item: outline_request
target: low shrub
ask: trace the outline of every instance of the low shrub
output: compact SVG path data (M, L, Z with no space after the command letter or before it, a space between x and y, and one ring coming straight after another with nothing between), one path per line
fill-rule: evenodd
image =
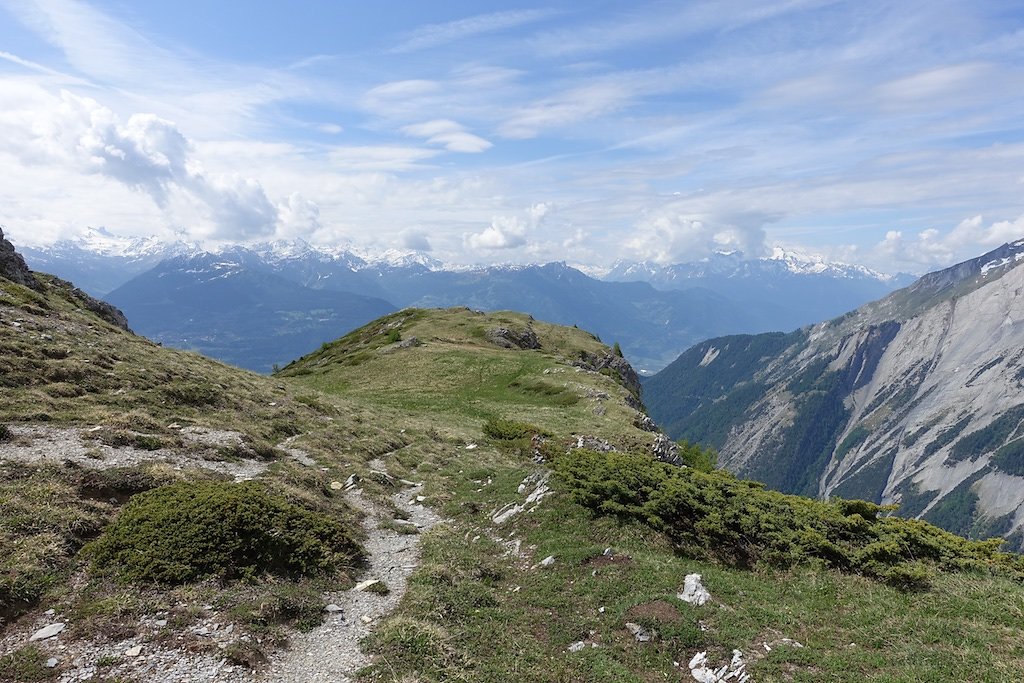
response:
M717 453L712 447L704 448L697 444L693 444L683 440L677 443L678 449L678 453L687 466L703 472L710 472L715 470L717 466Z
M333 517L301 507L271 493L260 483L198 482L166 485L134 496L99 538L88 546L96 571L111 573L126 581L162 584L177 584L213 577L221 579L250 579L265 573L287 576L329 574L351 565L363 554L344 525Z
M483 429L484 434L493 439L503 441L511 441L524 438L530 438L535 435L547 436L543 430L533 425L523 422L500 418L490 419L484 424Z
M577 502L597 512L641 521L667 534L683 550L744 567L759 565L786 567L809 562L876 578L908 590L926 587L933 570L971 570L1002 571L1024 579L1024 560L1020 556L997 552L1002 540L970 541L921 521L884 516L893 509L864 501L820 501L763 489L759 483L744 481L722 471L706 472L670 466L642 455L615 452L600 453L579 449L555 460L554 466Z

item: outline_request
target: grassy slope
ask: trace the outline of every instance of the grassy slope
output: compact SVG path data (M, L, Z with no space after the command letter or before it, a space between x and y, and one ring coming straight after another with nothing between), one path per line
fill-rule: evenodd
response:
M28 443L30 439L11 432L21 426L80 427L97 442L91 456L103 460L101 444L156 448L149 463L97 471L69 462L37 466L0 460L0 606L0 630L23 613L51 606L70 618L71 628L84 637L103 632L113 637L131 636L141 614L170 610L173 622L183 627L199 615L185 605L212 603L273 643L281 634L276 622L311 624L321 619L320 580L254 582L222 589L211 583L168 590L127 587L107 578L88 576L80 548L103 531L130 495L162 484L220 478L201 466L204 460L257 460L268 465L260 479L269 489L302 506L333 517L356 530L356 514L328 484L352 473L368 473L367 461L396 445L390 429L381 428L368 412L343 400L326 401L317 392L233 368L197 355L164 348L112 326L83 309L66 283L38 274L45 287L41 294L0 278L0 440ZM243 446L223 449L196 446L181 438L180 429L191 426L241 432ZM291 437L290 445L307 451L320 467L303 467L274 446ZM169 455L185 462L178 468L161 462ZM70 582L83 590L66 590L72 574L89 580ZM331 585L345 585L345 576L334 576ZM5 658L0 657L0 680L5 679Z
M756 681L1002 681L1024 679L1024 646L1020 624L1024 594L1017 580L983 570L975 573L937 572L926 592L905 592L868 578L804 564L783 571L759 565L741 570L707 560L710 552L683 553L663 534L641 521L594 515L572 500L565 481L553 479L554 493L534 512L521 514L499 526L492 522L493 511L524 498L516 489L528 474L544 467L533 462L529 441L490 441L481 431L487 419L508 418L530 423L549 433L552 454L581 433L602 438L625 450L639 450L653 437L632 427L632 412L623 402L627 392L602 374L577 371L565 363L580 351L600 352L598 342L583 332L532 322L543 346L540 351L502 350L485 342L484 331L497 325L524 328L530 321L522 315L404 311L371 325L287 367L282 375L360 405L402 432L405 446L385 457L393 474L427 481L427 498L453 521L424 539L424 562L397 614L379 628L371 644L380 660L365 676L381 681L413 674L419 680L641 681L690 679L684 664L698 651L708 649L712 663L726 664L734 647L751 654ZM686 573L701 572L715 601L698 609L675 599ZM638 645L623 626L627 620L654 627L660 635L653 643ZM423 345L398 349L388 346L397 338L417 337ZM807 647L762 647L785 636ZM568 645L581 640L600 646L569 654ZM552 567L532 568L550 554L557 558ZM614 548L613 560L601 559L607 547ZM522 554L510 553L508 544L517 542Z

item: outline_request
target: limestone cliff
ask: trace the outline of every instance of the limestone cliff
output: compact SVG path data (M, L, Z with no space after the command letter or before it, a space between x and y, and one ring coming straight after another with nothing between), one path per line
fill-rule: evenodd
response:
M778 489L825 497L861 498L900 505L899 515L922 517L954 531L975 536L1005 535L1019 548L1024 538L1024 267L1024 239L948 269L927 275L911 286L839 318L786 335L754 335L711 340L693 348L644 386L649 409L673 436L710 443L720 449L720 463L731 470L761 480Z

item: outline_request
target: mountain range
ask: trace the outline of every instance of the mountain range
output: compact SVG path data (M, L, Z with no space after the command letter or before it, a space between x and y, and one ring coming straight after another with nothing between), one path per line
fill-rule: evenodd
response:
M976 537L1007 536L1018 549L1024 540L1024 240L1005 245L980 257L925 276L912 285L837 318L788 333L728 336L701 342L645 383L645 396L653 417L672 435L719 448L720 463L732 471L766 482L772 488L819 497L859 498L899 506L899 515L923 518L951 530Z
M771 258L745 259L739 254L718 254L702 261L661 268L656 265L619 263L599 279L565 263L476 267L451 267L420 253L357 254L352 249L315 247L300 241L234 246L211 252L183 242L164 243L148 238L121 239L102 230L92 230L78 240L22 250L29 264L75 281L86 290L121 307L139 332L166 344L199 350L224 361L264 372L389 310L407 307L464 306L484 310L525 310L539 319L591 329L606 341L617 343L641 372L653 372L665 366L691 345L712 336L793 328L836 315L887 293L905 281L906 276L890 277L867 269L800 257L779 250ZM200 310L207 299L232 314L212 316ZM244 272L246 285L228 286L224 279L238 280Z

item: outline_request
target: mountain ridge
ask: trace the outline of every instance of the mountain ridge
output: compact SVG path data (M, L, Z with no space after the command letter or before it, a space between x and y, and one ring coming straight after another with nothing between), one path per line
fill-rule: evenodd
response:
M1024 357L1024 268L1020 268L1024 239L923 277L912 285L833 320L809 326L784 337L760 335L709 340L687 351L661 374L644 382L652 412L674 438L682 436L721 448L722 463L730 469L764 481L775 488L820 496L864 497L878 503L901 503L901 514L927 519L959 532L981 536L991 533L1007 536L1020 548L1024 526L1024 493L1023 471L1018 465L1015 438L1023 403L1020 364Z

